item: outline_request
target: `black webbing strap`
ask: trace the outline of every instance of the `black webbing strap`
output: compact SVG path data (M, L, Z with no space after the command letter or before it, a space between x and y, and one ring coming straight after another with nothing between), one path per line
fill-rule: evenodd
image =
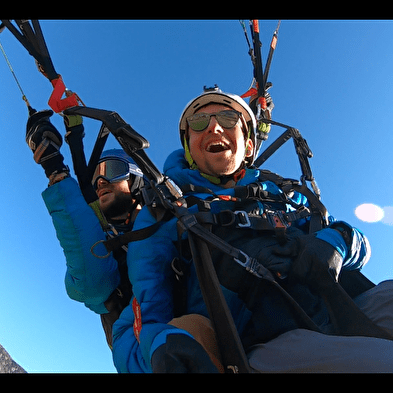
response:
M245 253L229 244L218 236L214 234L198 222L196 216L192 214L188 214L180 217L178 223L183 231L186 230L204 241L211 246L217 248L231 257L240 265L252 274L260 278L266 279L270 281L274 280L272 274L262 265L253 258L250 257Z
M202 294L217 338L217 342L221 355L223 364L227 373L248 373L252 372L250 366L231 314L221 289L220 284L211 257L209 248L205 241L192 233L190 231L188 237L192 255Z
M351 298L339 283L334 282L333 277L328 277L331 281L331 285L319 293L327 306L331 320L335 328L337 334L347 336L360 336L373 337L391 340L393 340L393 335L369 319Z
M39 63L40 69L50 81L59 77L55 69L48 51L38 20L32 20L32 26L28 20L15 20L19 30L13 24L10 20L1 20L2 22L18 40L35 60Z
M196 264L197 274L199 268L201 277L204 281L202 292L206 292L205 296L211 296L215 292L214 285L220 285L218 280L207 244L217 248L231 256L234 260L254 276L254 285L256 289L262 284L262 280L266 280L272 284L286 300L298 322L304 328L315 331L320 332L319 328L308 316L294 299L277 283L270 271L254 259L229 244L198 223L195 216L191 215L181 222L186 222L188 233L193 232L195 239L189 243L193 254L199 251L204 262L200 261ZM320 293L328 308L329 314L336 330L336 334L352 336L361 336L374 337L393 340L393 335L373 322L361 311L342 287L329 276L328 280L332 282L328 289ZM212 311L211 318L213 322L215 317L218 330L223 322L218 310L212 310L212 308L221 307L221 299L216 307L213 302L206 302L208 309ZM222 351L223 355L229 351L227 347ZM247 299L251 302L249 306L258 299ZM250 287L250 294L255 290ZM191 248L197 244L198 249Z
M311 215L309 233L313 233L325 227L329 224L328 216L328 212L326 208L317 195L307 187L307 185L305 181L301 184L296 180L284 178L280 176L275 173L265 170L261 170L260 180L267 180L271 181L277 185L286 193L292 191L296 191L305 196L309 203L311 211Z
M107 240L103 242L108 252L114 251L114 250L126 245L131 242L136 241L142 240L151 236L157 231L160 225L160 221L150 226L137 230L130 231L123 234Z
M195 215L189 214L180 218L178 224L188 231L189 237L193 236L190 245L193 258L198 257L194 261L199 280L203 296L207 298L205 302L212 320L216 330L216 334L224 337L229 334L238 339L238 334L236 330L230 333L226 329L236 329L231 316L222 315L223 311L227 305L220 288L220 283L212 261L208 244L220 250L233 258L233 260L253 276L253 283L249 289L249 293L257 293L262 287L264 281L266 281L275 287L287 302L300 326L307 329L320 332L318 327L291 296L279 285L270 271L255 259L250 257L242 251L232 246L228 243L197 222ZM236 359L241 364L243 364L241 352L237 344L231 353L224 340L224 345L221 352L222 356L236 356L229 359ZM245 301L252 310L252 304L259 299L248 297ZM246 371L241 372L249 372L248 363L244 365ZM230 318L231 322L224 322ZM227 325L234 325L228 328ZM220 329L225 329L221 333Z

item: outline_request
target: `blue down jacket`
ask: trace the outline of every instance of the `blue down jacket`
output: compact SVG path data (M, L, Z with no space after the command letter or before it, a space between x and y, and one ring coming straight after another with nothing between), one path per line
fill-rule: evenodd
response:
M82 302L90 309L99 314L108 313L104 303L119 284L120 278L117 262L112 254L104 258L99 258L91 253L91 247L97 242L106 238L99 221L93 211L85 201L76 180L70 177L47 188L42 194L43 199L50 214L55 228L57 236L66 257L66 267L65 284L67 293L71 299ZM108 253L101 242L94 249L94 253L99 256L104 256Z
M128 259L129 276L133 286L134 298L130 305L123 311L119 319L114 325L114 339L113 354L115 366L119 372L151 372L151 356L158 347L166 342L167 335L175 333L190 335L185 331L167 324L173 317L173 280L174 274L171 268L171 261L179 254L173 242L177 240L176 219L171 219L163 224L155 234L149 238L129 244ZM331 244L344 256L344 269L358 269L369 260L370 253L368 242L358 230L352 229L352 246L348 249L341 235L333 229L325 228L317 236ZM190 170L183 156L184 150L177 150L169 156L164 167L164 173L180 186L191 184L207 187L217 194L233 195L234 189L224 189L211 183L194 170ZM234 292L222 287L227 302L240 336L244 333L252 314ZM191 264L187 288L187 314L195 313L208 316L197 281L195 270ZM152 224L156 221L145 206L139 214L133 229L140 229ZM256 169L247 169L245 177L239 181L236 185L246 185L256 181L260 171ZM282 192L274 183L267 181L263 183L264 189L275 194ZM211 204L212 210L228 209L228 202L217 201ZM296 193L293 198L297 203L306 204L307 200L303 195ZM199 197L206 198L211 195L198 193ZM295 226L302 227L301 222L294 222ZM197 209L195 205L189 209Z

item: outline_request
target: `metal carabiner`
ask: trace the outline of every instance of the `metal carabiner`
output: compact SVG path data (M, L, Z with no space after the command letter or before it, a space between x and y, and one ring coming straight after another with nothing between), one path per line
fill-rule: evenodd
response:
M109 256L111 252L108 252L106 255L102 256L98 255L93 251L96 246L100 243L104 243L106 241L104 240L100 240L95 243L94 243L90 249L91 254L95 257L101 259L105 259Z

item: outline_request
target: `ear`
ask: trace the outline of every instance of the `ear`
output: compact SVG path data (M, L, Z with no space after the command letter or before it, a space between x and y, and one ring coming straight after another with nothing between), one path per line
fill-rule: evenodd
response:
M250 139L248 139L246 143L246 147L245 156L247 157L251 157L253 153L254 146L252 140Z

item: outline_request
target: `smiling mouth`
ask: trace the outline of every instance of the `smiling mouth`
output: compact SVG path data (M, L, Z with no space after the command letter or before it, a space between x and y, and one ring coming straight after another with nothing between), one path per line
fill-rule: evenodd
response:
M229 145L224 142L220 141L216 142L213 142L207 145L206 150L208 152L213 153L217 153L225 151L230 149Z
M103 190L101 190L98 195L99 198L101 198L101 197L110 193L111 193L111 191L107 189Z

